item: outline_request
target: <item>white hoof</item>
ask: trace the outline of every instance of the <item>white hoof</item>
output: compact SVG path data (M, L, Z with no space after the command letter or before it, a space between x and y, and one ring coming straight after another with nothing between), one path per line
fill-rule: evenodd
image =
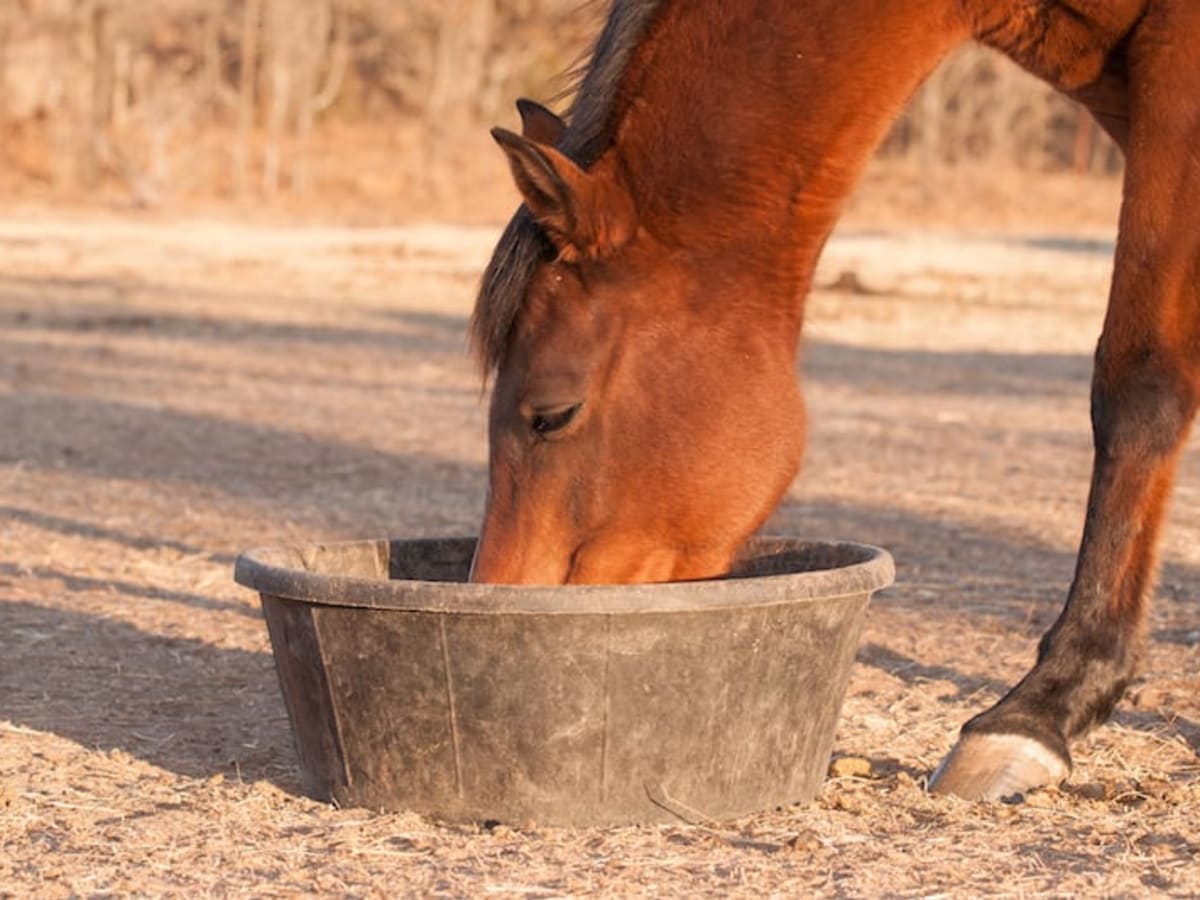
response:
M931 776L928 788L930 792L956 795L969 800L997 800L1024 793L1035 788L1062 782L1069 774L1071 766L1037 740L1020 735L984 733L966 735L961 738Z

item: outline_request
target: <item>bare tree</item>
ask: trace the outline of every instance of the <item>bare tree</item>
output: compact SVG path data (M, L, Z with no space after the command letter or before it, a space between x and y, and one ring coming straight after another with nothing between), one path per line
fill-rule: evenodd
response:
M297 86L296 133L297 142L292 179L294 191L304 193L309 187L308 160L309 145L317 115L331 107L336 100L343 84L348 64L349 50L345 7L337 0L321 0L315 4L307 18L305 41L307 51L300 61L300 75ZM324 79L320 78L324 68Z
M115 81L115 18L117 12L109 0L93 0L79 5L90 40L90 76L91 85L89 118L82 162L82 178L85 186L92 187L98 181L103 160L108 151L108 130L112 115L112 104Z
M334 101L345 71L344 30L335 0L268 0L265 42L267 115L262 186L264 194L271 198L281 190L285 174L289 174L292 189L303 190L307 183L306 151L316 114ZM289 142L292 149L290 171L285 173L285 155Z
M323 121L336 117L368 147L399 147L414 155L396 181L412 196L445 200L452 209L469 186L488 123L511 121L510 100L524 93L546 100L564 85L557 77L581 53L597 24L593 15L579 15L579 0L186 0L0 0L0 120L11 136L0 153L0 165L15 166L64 190L99 190L123 182L137 202L152 202L162 194L226 191L241 199L311 191L318 185L317 150L325 144ZM940 168L970 162L1038 169L1111 171L1120 166L1120 154L1074 106L994 54L973 46L953 55L929 80L885 143L884 153L917 164L926 185Z
M0 8L0 123L7 122L9 117L8 100L7 92L9 69L9 48L16 15L16 9L4 3Z
M452 139L478 118L478 99L484 91L489 50L492 43L495 12L493 0L446 0L438 29L426 111L427 132L425 169L436 198L441 198L449 187L445 179L450 173L438 163L450 150Z
M248 190L252 133L255 119L255 103L259 56L262 13L262 0L244 0L241 28L241 48L237 116L237 139L234 160L234 188L236 196L244 198Z

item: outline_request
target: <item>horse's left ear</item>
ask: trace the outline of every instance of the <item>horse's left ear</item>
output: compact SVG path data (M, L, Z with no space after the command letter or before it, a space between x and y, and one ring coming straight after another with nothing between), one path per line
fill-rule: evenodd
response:
M553 146L557 144L566 128L566 123L562 118L541 104L526 98L522 98L515 101L522 124L522 133L525 138L544 144Z
M603 166L604 171L585 171L564 155L553 148L500 128L495 128L490 132L507 156L516 184L535 220L544 228L564 260L573 261L586 257L596 258L605 255L627 241L633 230L633 205L628 193Z

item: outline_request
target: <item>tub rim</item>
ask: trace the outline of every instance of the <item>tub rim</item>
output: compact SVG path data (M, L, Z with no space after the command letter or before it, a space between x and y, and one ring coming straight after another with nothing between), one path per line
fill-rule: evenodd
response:
M263 595L318 606L468 614L543 614L604 615L616 613L680 612L758 607L801 602L815 603L874 593L894 582L893 557L881 547L849 541L818 541L787 537L763 536L750 539L738 557L745 562L772 558L785 565L789 556L795 563L818 552L847 558L845 564L829 568L786 571L774 574L736 574L717 579L626 585L515 585L395 578L388 577L393 546L441 548L471 558L476 539L472 537L392 538L261 547L246 551L235 560L234 581ZM382 573L376 577L330 573L311 568L339 553L359 553L374 558Z

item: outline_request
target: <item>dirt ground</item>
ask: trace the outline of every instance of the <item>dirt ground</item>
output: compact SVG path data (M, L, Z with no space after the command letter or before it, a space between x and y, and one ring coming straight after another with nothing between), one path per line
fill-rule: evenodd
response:
M925 795L922 783L967 719L1023 673L1066 592L1081 524L1090 460L1088 385L1091 352L1102 318L1113 230L1073 230L1064 235L882 231L851 222L830 243L811 302L802 367L813 421L805 470L768 531L880 543L895 554L899 580L872 603L834 754L869 761L869 777L832 777L818 800L726 825L579 830L439 824L413 814L334 809L300 795L296 762L257 598L230 580L238 551L277 542L470 533L477 527L485 485L484 400L464 346L465 320L496 229L423 225L379 230L29 214L0 223L0 896L622 896L1126 895L1200 892L1200 605L1200 457L1192 447L1183 458L1142 675L1110 724L1079 745L1071 782L1014 804L973 804Z

